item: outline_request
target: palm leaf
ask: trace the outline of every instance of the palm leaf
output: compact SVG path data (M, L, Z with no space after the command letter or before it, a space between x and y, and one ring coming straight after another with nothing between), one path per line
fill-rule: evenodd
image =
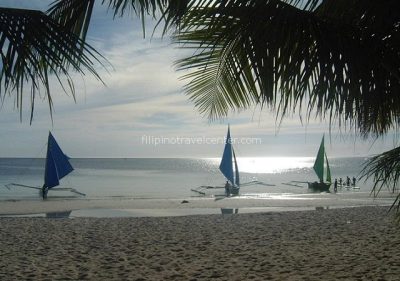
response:
M182 20L182 32L175 36L175 41L183 46L198 46L197 54L204 51L219 54L220 58L193 55L178 61L178 69L197 70L199 64L216 70L216 65L230 67L229 71L220 69L218 79L212 78L216 86L211 96L234 101L219 109L220 117L226 116L229 107L241 108L244 97L238 99L237 96L260 96L254 102L276 107L282 117L305 102L309 117L314 113L330 120L356 127L365 137L369 134L380 135L399 125L400 96L392 94L400 90L399 68L400 55L398 51L399 35L399 15L391 11L398 10L399 4L395 1L389 1L382 6L373 1L285 1L271 0L267 1L254 0L250 1L228 1L208 3L208 7L201 6L192 7ZM210 94L207 83L195 84L188 81L187 93L203 113L215 119L215 110L204 96ZM234 80L249 64L252 69L253 83L252 89L258 89L258 93L247 92L247 88L239 85L222 85L228 83L242 83L241 79ZM229 50L237 53L228 55L235 58L235 65L221 62L226 59L227 55L216 50ZM197 80L196 76L204 75L200 70L183 78ZM229 97L229 88L238 89L232 92L233 98ZM385 18L385 12L389 12L389 17ZM242 48L231 48L232 44Z
M389 189L392 193L398 192L398 182L400 178L400 147L396 148L378 155L371 158L365 163L361 172L361 178L368 179L373 179L374 185L372 191L373 195L377 196L381 190L385 187ZM399 194L393 204L391 209L396 208L397 213L400 220L400 194Z
M50 17L64 28L75 34L76 36L84 41L89 27L90 21L94 6L95 0L55 0L47 11L47 13Z
M133 14L140 17L142 20L143 33L145 36L145 16L149 15L156 19L157 17L159 20L157 27L163 20L164 22L163 34L165 34L169 28L174 28L178 27L180 21L183 16L196 1L180 0L102 0L102 4L108 3L108 7L114 11L114 17L119 16L123 16L127 14Z
M224 32L225 28L220 29L222 30L215 31L216 35L212 38L210 42L206 40L209 30L205 29L194 32L182 32L177 36L191 42L186 44L184 48L196 50L200 44L207 46L213 45L213 49L206 49L197 53L190 58L181 60L176 63L179 69L196 69L183 77L183 79L192 79L186 86L186 90L191 93L191 98L202 113L207 112L211 119L226 115L228 108L234 109L246 108L258 100L259 97L253 80L252 69L247 60L243 62L237 61L244 57L236 55L243 49L242 41L240 37L236 37L235 40L229 40L229 44L225 44ZM250 93L242 96L242 92ZM239 64L241 69L236 69Z
M65 90L75 96L75 90L73 86L73 82L69 74L69 67L83 75L85 69L101 81L94 67L94 62L100 62L97 57L101 56L92 48L72 33L65 29L43 13L38 11L15 9L0 8L0 51L1 59L0 82L0 92L3 99L7 93L15 92L16 96L16 103L22 115L22 106L24 85L27 84L31 86L31 102L34 102L36 96L42 87L49 102L50 110L52 109L52 100L50 95L49 74L54 75L61 84ZM30 110L34 109L33 103ZM31 122L33 116L31 111ZM66 82L62 82L65 78Z
M101 81L94 67L95 63L104 66L105 59L85 41L94 5L95 0L56 0L51 5L46 15L38 11L0 8L0 42L2 65L0 76L0 94L2 99L9 93L15 92L16 104L22 116L23 93L24 87L27 83L31 88L31 120L32 122L35 99L42 89L49 103L50 113L52 112L52 99L50 93L49 75L53 75L65 91L70 92L75 98L75 89L70 73L71 69L82 74L89 72ZM109 7L115 10L114 16L126 14L129 8L144 19L145 14L159 15L165 22L166 28L177 24L182 15L189 5L189 1L143 0L103 0L102 4L108 3Z

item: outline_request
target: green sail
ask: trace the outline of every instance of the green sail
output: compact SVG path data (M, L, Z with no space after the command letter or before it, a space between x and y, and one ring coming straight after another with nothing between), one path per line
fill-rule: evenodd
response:
M320 181L323 181L324 169L325 147L324 149L324 136L323 136L318 152L313 168L317 175ZM330 170L329 173L330 175Z

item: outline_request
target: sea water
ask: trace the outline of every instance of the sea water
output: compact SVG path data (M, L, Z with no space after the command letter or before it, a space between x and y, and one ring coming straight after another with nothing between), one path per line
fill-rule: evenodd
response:
M90 158L70 160L75 170L62 180L60 187L72 187L85 194L87 199L106 198L186 198L200 195L192 189L198 189L202 186L224 186L225 179L218 169L220 159L214 158L185 159L161 158L120 158L116 159ZM254 158L238 158L238 164L240 172L240 180L243 185L240 192L241 196L263 197L264 196L286 194L302 194L310 193L305 182L318 180L312 168L314 159L310 157L258 157ZM44 159L10 158L0 158L0 200L39 198L37 189L33 189L7 185L11 183L40 187L43 185L44 169L45 163ZM330 159L332 179L342 179L358 177L366 160L363 156L350 158L334 158ZM362 192L371 192L372 181L364 181L356 182ZM255 181L260 184L246 184ZM223 194L222 187L219 191Z

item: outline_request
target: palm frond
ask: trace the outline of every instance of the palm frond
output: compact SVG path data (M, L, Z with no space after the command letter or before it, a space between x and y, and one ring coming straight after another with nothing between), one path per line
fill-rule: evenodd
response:
M123 16L127 14L134 14L138 16L151 15L155 16L156 12L160 6L165 5L166 1L149 0L102 0L102 4L108 3L109 8L114 10L114 17L119 16Z
M371 192L375 196L377 196L381 190L385 187L389 189L393 193L398 193L398 182L400 178L400 147L396 148L378 155L371 158L365 163L361 172L361 178L366 179L372 179L374 183L373 188ZM398 214L400 217L400 195L399 193L391 208L396 208Z
M224 83L241 83L240 79L234 80L233 77L241 77L241 71L251 65L254 85L250 88L259 90L257 95L250 91L250 96L260 96L252 101L277 107L279 113L283 116L306 101L309 117L313 111L324 118L353 126L365 137L369 134L380 135L399 125L400 96L395 94L400 90L399 14L394 12L400 10L398 1L388 1L383 5L379 5L374 1L307 1L251 0L249 1L205 1L209 6L193 6L184 17L182 21L182 32L175 35L175 41L185 48L189 46L197 46L197 53L206 52L220 54L220 58L192 55L178 62L179 69L194 70L193 74L184 77L196 80L196 76L204 75L198 69L198 65L215 69L215 63L223 67L222 60L226 59L226 54L215 50L230 50L230 56L235 58L235 64L225 64L230 70L222 71L218 80L212 79L218 85L212 95L230 95L228 91L220 90L230 88L243 89L231 93L235 96L248 96L247 87L228 85L220 86ZM205 83L196 84L189 82L192 86L187 88L187 92L201 111L210 117L215 118L215 112L204 96L210 94ZM218 111L221 118L228 113L227 108ZM241 48L229 48L233 45L241 46ZM230 79L222 75L231 75ZM231 99L225 96L225 100Z
M252 68L248 60L242 61L243 55L238 55L244 47L242 38L238 35L233 40L229 40L229 44L225 44L225 28L234 28L234 21L219 30L215 30L215 36L207 40L209 31L207 28L193 32L181 32L178 36L188 42L184 48L194 50L195 54L188 59L179 60L175 63L180 70L196 68L191 72L181 78L186 79L191 79L185 88L187 92L191 93L190 97L202 113L206 113L212 119L227 115L229 109L244 109L257 102L259 98L257 89L253 80ZM199 52L195 53L199 45L206 46ZM212 49L206 47L212 45ZM248 95L242 95L244 91Z
M72 33L65 29L43 13L39 11L16 9L0 8L0 52L1 58L0 81L0 93L3 99L6 93L16 92L16 103L22 114L23 89L25 84L31 85L31 101L35 100L36 95L40 92L40 88L43 88L45 96L47 96L51 110L52 106L51 101L49 79L50 74L54 75L62 85L63 76L67 81L67 85L66 89L74 96L75 90L73 86L73 82L69 74L69 67L83 75L85 70L101 81L101 80L94 67L94 62L100 62L98 58L99 54L92 48ZM34 105L31 108L33 111Z
M123 16L127 14L133 14L140 17L142 20L143 33L145 36L145 25L144 21L146 15L149 15L156 19L159 19L157 26L164 20L163 34L165 34L169 28L177 28L181 19L184 16L195 1L183 0L102 0L103 5L104 4L108 3L108 7L114 11L114 17L119 16Z
M86 36L88 30L95 1L96 0L57 0L52 3L50 7L47 11L47 14L56 22L67 30L74 34L83 41L85 40Z

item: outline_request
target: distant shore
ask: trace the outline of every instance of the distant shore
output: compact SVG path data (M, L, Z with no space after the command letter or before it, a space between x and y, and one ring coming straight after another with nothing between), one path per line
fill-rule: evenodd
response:
M0 250L2 254L0 276L1 280L272 280L395 280L400 276L399 227L394 224L387 206L338 209L321 209L310 211L263 213L228 215L205 215L172 217L47 219L43 218L0 218Z

